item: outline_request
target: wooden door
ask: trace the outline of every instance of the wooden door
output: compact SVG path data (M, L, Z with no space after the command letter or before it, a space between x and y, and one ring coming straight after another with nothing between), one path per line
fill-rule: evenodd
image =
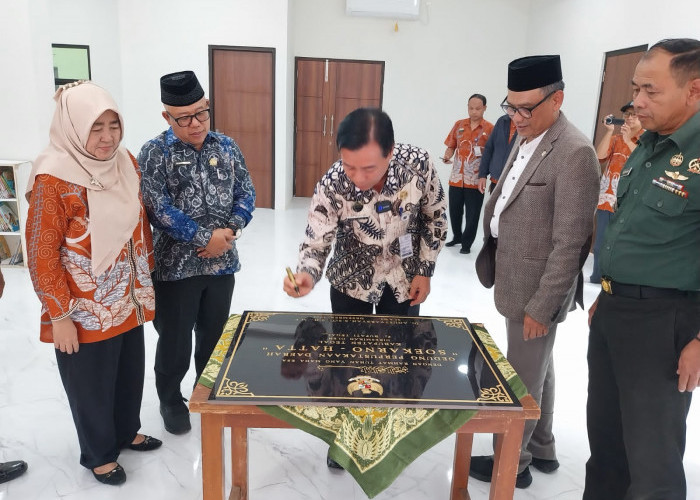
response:
M274 48L226 47L210 46L210 107L212 111L212 128L233 138L242 150L256 193L256 208L274 208L274 75L275 55Z
M359 107L381 107L384 63L376 61L357 61L296 58L295 113L294 196L311 196L316 183L338 157L338 153L335 144L338 125L349 112Z
M334 107L330 111L330 136L328 142L326 170L338 157L338 152L335 143L338 125L351 111L361 107L381 107L383 68L383 64L377 63L339 61L330 63L329 71L331 76L331 81L335 84L330 86L330 101Z
M294 194L298 196L311 196L314 187L319 178L324 165L328 166L326 156L329 121L328 116L327 67L326 60L297 60L295 103L295 145L294 160L295 189Z
M606 52L597 117L594 136L594 144L598 144L606 129L602 124L603 118L611 113L620 119L622 114L620 109L624 103L631 101L632 97L631 81L637 64L647 49L648 44L609 52Z

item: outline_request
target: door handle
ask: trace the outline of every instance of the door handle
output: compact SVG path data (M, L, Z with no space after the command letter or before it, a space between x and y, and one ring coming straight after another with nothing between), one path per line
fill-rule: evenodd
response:
M325 138L326 134L326 121L327 117L328 116L324 115L323 120L323 135Z
M334 122L334 115L332 115L331 118L330 134L331 138L333 136Z

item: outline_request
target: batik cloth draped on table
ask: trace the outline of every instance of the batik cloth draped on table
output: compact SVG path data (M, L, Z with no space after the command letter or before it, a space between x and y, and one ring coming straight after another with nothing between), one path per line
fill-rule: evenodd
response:
M388 487L408 465L423 453L453 433L463 425L475 414L477 410L466 410L415 408L301 406L259 406L267 413L323 440L330 446L329 455L353 476L368 497L372 498ZM209 388L213 387L240 320L241 315L232 315L227 322L221 337L211 357L198 382ZM527 394L526 388L482 324L472 324L473 328L505 377L517 397L521 398Z

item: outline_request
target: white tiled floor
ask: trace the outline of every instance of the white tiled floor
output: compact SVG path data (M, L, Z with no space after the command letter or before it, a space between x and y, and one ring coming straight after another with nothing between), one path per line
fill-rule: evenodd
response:
M127 484L117 488L100 485L78 463L78 443L51 346L38 342L39 305L25 269L4 269L7 285L0 303L0 462L20 458L29 462L29 471L20 478L0 486L0 500L64 499L69 500L116 499L201 499L201 465L198 415L193 415L193 431L184 436L172 436L164 430L160 418L151 367L157 338L150 324L146 331L146 352L147 366L142 414L143 431L164 439L164 448L147 454L125 451L119 460L128 473ZM329 311L328 283L324 280L310 296L302 299L290 299L280 290L285 265L295 266L297 248L303 233L308 199L296 199L288 211L256 210L253 221L238 244L244 268L237 276L232 312L247 309ZM530 488L516 491L515 499L580 499L588 450L585 425L587 325L585 312L578 310L559 329L555 348L558 378L555 429L561 470L549 476L533 471L534 481ZM251 430L250 458L250 499L360 499L367 498L348 474L328 470L325 465L326 446L319 440L296 430ZM460 256L457 248L446 248L440 255L430 297L421 309L424 314L468 317L471 321L484 323L501 347L505 348L504 323L492 304L492 292L479 286L474 270L475 253ZM377 500L399 498L403 500L448 498L453 444L451 437L433 448L417 460ZM685 458L689 499L700 499L700 406L696 402L689 415L688 447ZM490 453L490 436L478 435L473 446L476 454ZM470 491L474 500L488 497L486 484L471 480ZM586 284L586 304L592 302L598 287ZM191 372L182 387L191 386L194 376Z

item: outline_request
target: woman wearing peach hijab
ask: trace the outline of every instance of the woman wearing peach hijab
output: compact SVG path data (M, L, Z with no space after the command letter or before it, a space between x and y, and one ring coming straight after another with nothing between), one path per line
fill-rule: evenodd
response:
M71 409L81 449L80 463L91 470L98 481L112 486L126 481L126 472L116 461L122 448L146 452L159 447L162 441L139 433L144 374L144 347L143 324L154 317L154 296L150 273L153 266L151 233L141 201L138 165L128 151L119 145L123 136L123 123L115 102L105 90L90 82L78 82L58 88L55 98L57 105L50 131L50 143L34 163L27 192L29 207L26 232L29 254L28 263L33 284L42 306L40 339L55 346L58 367Z

